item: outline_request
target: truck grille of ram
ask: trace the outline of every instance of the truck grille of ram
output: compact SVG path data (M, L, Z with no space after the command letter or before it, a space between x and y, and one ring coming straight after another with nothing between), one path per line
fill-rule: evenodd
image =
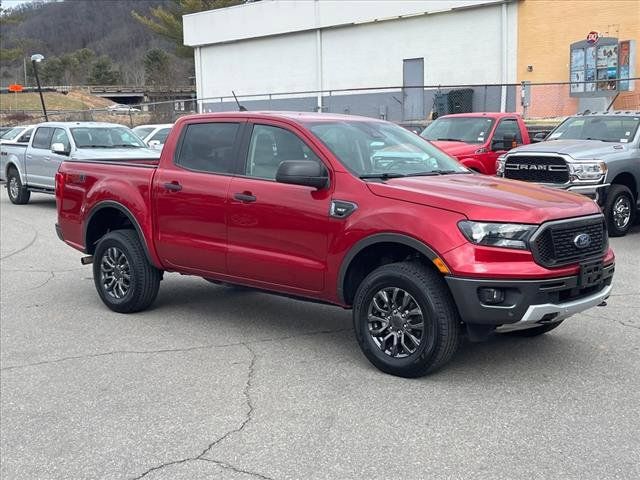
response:
M554 184L563 184L569 182L569 169L565 160L560 157L548 156L521 156L508 156L506 160L504 174L506 178L530 182Z

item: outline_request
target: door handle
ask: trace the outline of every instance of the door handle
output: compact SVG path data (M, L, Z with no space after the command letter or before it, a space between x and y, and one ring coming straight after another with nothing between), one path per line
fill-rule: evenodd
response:
M254 202L258 199L253 195L249 192L245 192L243 193L235 193L234 196L235 199L240 201L244 203L249 203Z
M164 184L164 188L167 190L174 191L178 191L182 190L182 187L179 182L175 181L167 183Z

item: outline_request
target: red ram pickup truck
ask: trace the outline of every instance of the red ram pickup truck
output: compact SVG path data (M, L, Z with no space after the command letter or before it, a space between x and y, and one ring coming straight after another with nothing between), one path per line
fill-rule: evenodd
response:
M430 141L436 146L448 154L452 156L469 169L488 175L496 175L496 159L509 150L518 146L530 143L530 139L525 123L520 115L513 113L485 112L487 113L470 113L446 115L438 118L434 121L421 133L422 137Z
M96 289L103 302L112 310L125 313L139 311L152 305L165 270L198 276L213 282L240 285L352 309L356 339L367 358L382 371L411 378L436 370L451 358L463 333L478 341L495 331L532 336L550 331L571 315L603 303L610 293L614 262L602 213L593 201L580 195L473 173L423 139L391 123L360 117L313 113L233 112L182 117L171 131L159 160L63 161L56 178L57 232L62 241L87 254L82 263L92 263Z

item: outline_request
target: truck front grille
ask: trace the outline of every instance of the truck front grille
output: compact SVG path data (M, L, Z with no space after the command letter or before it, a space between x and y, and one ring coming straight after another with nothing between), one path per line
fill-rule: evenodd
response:
M551 156L547 157L537 156L512 156L506 158L504 174L505 178L530 182L560 184L568 183L569 179L569 170L566 161L560 157Z
M581 261L604 253L608 245L608 238L604 218L599 215L582 219L570 220L558 222L551 222L542 226L540 230L533 235L531 242L531 247L534 257L538 263L546 267L560 266ZM576 238L583 234L588 235L590 240L589 244L580 248L576 245Z

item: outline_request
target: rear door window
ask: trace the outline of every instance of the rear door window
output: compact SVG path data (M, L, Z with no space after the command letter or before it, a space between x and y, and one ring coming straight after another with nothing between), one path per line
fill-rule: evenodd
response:
M214 173L234 173L236 163L235 148L237 139L240 129L240 123L213 122L187 125L185 131L176 163L185 169Z
M32 148L43 149L50 149L51 141L54 129L49 127L40 127L36 130L32 144Z

